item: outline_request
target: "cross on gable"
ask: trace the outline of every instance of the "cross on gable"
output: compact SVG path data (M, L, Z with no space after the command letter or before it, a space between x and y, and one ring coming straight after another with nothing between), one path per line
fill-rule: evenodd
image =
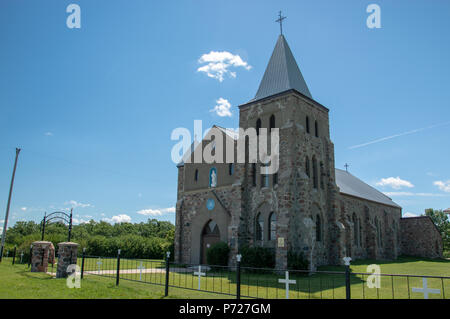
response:
M207 273L201 272L201 265L198 266L198 271L193 273L193 274L198 276L198 290L200 290L201 286L201 276L206 276L206 274Z
M285 283L286 297L286 299L289 299L289 285L292 284L296 284L296 280L289 280L289 273L287 270L285 273L285 279L279 279L279 283Z
M422 278L423 284L423 288L412 288L413 293L414 292L423 293L424 295L424 299L429 299L429 294L440 294L440 290L438 289L428 289L427 278L425 277Z

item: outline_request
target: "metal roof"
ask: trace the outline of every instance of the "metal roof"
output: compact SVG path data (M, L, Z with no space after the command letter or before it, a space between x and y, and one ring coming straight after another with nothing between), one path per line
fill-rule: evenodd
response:
M339 188L341 193L376 202L395 207L402 208L394 202L389 197L352 175L346 171L338 169L335 169L336 183Z
M280 35L274 49L255 97L252 101L258 100L272 95L292 89L294 89L306 96L312 99L311 95L305 81L286 40L283 35Z

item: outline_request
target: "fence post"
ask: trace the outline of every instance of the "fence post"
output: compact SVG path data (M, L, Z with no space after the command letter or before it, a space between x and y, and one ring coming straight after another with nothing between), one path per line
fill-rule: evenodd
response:
M85 255L86 248L83 248L82 255L81 273L81 279L83 279L84 271Z
M343 258L345 265L345 276L346 294L346 299L351 299L350 279L351 270L350 269L350 261L352 260L351 257L345 257Z
M165 270L166 274L165 279L165 294L166 298L168 296L169 282L169 269L170 271L169 265L169 261L170 253L169 250L166 254L166 261Z
M120 285L119 284L120 268L120 257L121 249L118 249L117 262L116 280L116 286Z
M241 254L237 254L236 257L237 262L236 277L236 299L240 299L241 291L241 281L240 277L241 271Z
M16 251L16 247L14 247L13 256L12 264L14 265L15 263Z

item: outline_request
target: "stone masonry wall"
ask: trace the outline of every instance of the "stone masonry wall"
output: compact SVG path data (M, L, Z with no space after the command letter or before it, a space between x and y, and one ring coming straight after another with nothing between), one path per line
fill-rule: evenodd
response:
M405 255L430 258L443 258L443 240L437 228L432 221L430 217L426 216L401 218L400 222L401 236L401 252Z
M401 209L365 200L341 193L341 196L344 212L341 216L341 221L345 227L345 246L346 254L353 258L353 260L366 258L375 259L395 259L400 254L399 227L401 213ZM377 239L377 229L375 223L375 217L381 222L380 232L381 240L381 246ZM354 222L356 220L356 228Z

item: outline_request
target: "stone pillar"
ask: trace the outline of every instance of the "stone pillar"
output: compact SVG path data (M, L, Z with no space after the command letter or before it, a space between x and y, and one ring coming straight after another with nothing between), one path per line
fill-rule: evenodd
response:
M66 278L68 275L67 271L67 267L72 264L77 264L77 252L79 244L72 242L63 242L58 244L58 262L57 267L56 278Z
M31 268L31 272L47 272L49 255L49 252L54 251L54 247L52 243L47 241L37 241L32 243L32 251Z

